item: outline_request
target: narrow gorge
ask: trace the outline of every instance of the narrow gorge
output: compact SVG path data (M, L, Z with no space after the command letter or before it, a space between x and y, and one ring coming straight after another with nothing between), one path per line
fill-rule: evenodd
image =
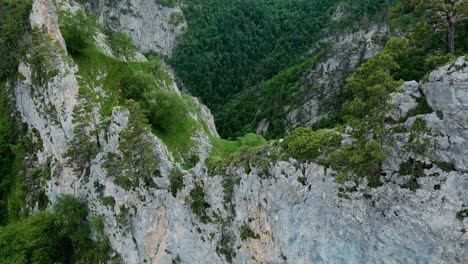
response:
M394 1L336 0L217 0L0 0L0 263L426 263L439 264L468 263L468 58L468 2L461 0ZM437 11L442 5L457 16L453 52L448 49L445 31L432 28L444 13Z

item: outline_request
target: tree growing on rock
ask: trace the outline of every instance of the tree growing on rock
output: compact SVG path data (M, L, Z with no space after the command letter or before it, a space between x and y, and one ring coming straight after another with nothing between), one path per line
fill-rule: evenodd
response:
M393 11L394 16L415 11L422 14L425 19L421 19L420 25L424 24L428 26L432 26L432 30L435 32L445 32L446 36L446 42L447 52L454 54L455 52L455 26L459 23L468 19L468 1L464 0L399 0ZM421 27L426 29L426 26Z
M425 120L421 117L417 117L414 122L410 128L410 134L407 146L406 147L408 151L412 157L411 171L411 175L415 176L416 163L418 159L422 159L428 155L428 151L430 144L430 142L426 134L430 132L430 128L428 128Z

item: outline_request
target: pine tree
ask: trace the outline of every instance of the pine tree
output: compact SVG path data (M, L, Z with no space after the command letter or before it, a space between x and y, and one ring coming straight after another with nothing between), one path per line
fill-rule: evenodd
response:
M455 52L455 26L459 23L468 19L468 1L464 0L410 0L412 1L404 0L400 0L393 10L393 15L397 16L403 13L408 13L414 11L416 11L424 14L425 19L421 20L420 24L425 23L432 25L432 30L435 32L446 32L446 39L447 51L453 55Z

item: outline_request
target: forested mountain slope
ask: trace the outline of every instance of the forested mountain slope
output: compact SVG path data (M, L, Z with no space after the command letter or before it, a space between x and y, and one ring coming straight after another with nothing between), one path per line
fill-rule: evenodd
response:
M0 223L0 263L438 263L468 263L468 89L467 34L468 2L452 0L382 1L257 0L219 1L61 0L0 0ZM216 125L210 111L202 102L206 102L218 116ZM221 139L216 128L220 128L223 136L237 139Z
M188 24L188 28L176 49L171 63L177 71L178 76L190 92L199 97L213 110L221 135L228 137L240 136L242 132L253 132L259 121L266 117L277 122L284 117L282 107L292 103L299 97L300 89L295 85L305 70L313 66L319 55L325 54L326 46L319 44L321 38L370 24L368 20L376 20L385 15L385 8L393 1L324 1L318 0L270 1L217 1L189 1L183 9ZM281 133L273 132L271 136L281 136L285 125L279 124L277 129ZM275 83L270 85L268 80L282 71L288 71L277 77ZM250 108L261 106L257 113ZM236 104L236 100L242 101L242 105ZM268 86L282 86L280 91L275 87Z

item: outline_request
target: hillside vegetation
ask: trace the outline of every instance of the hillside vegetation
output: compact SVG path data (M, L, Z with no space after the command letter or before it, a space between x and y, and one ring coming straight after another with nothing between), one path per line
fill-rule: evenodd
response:
M294 97L287 88L275 87L273 92L269 87L264 88L263 84L269 85L267 81L280 72L283 77L276 77L282 79L288 78L287 85L276 81L278 86L293 86L300 73L295 65L304 64L310 67L308 50L313 47L315 42L326 33L324 29L338 32L343 29L364 25L393 1L385 0L374 1L304 0L285 1L281 0L243 0L239 1L217 0L197 0L188 2L183 11L188 24L188 29L175 51L171 63L175 68L178 76L192 94L202 98L203 102L213 111L221 136L232 137L240 136L241 132L252 132L251 122L261 120L262 116L270 115L271 107L265 107L257 117L254 112L244 117L245 109L253 108L260 104L281 104L281 100L288 101L287 97ZM339 22L333 22L332 17L339 5L346 12ZM280 136L284 130L275 127L271 136ZM243 101L242 105L235 103L227 104L234 100ZM264 90L269 90L264 98ZM295 66L294 70L287 69ZM305 70L302 66L301 72Z

